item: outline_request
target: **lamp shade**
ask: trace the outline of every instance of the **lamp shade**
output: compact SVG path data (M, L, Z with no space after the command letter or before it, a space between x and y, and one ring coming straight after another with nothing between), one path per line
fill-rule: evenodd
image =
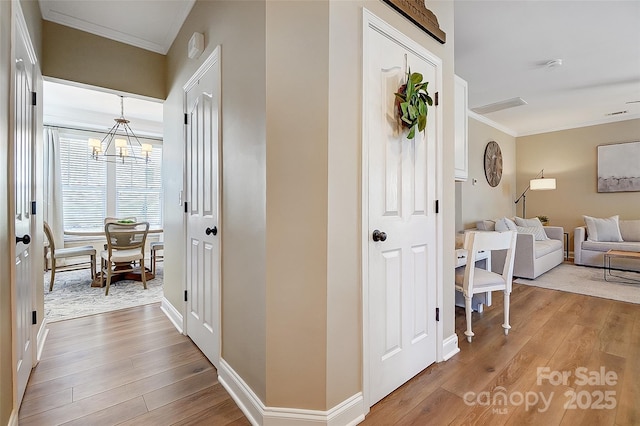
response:
M534 179L530 180L530 190L552 190L556 189L556 178L540 178L538 179Z

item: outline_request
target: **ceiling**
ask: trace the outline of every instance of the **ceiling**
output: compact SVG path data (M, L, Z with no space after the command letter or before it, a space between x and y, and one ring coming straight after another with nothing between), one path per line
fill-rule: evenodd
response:
M455 0L455 72L469 83L469 107L473 108L521 96L528 104L482 115L473 115L515 136L519 136L640 117L640 93L640 1L590 0L521 1ZM79 1L39 0L44 20L49 20L163 54L167 52L195 0L87 0ZM563 66L547 67L546 62L562 58ZM102 105L91 100L86 107Z
M43 19L155 52L163 55L167 53L196 0L43 0L39 0L40 7Z
M612 121L640 118L640 102L628 103L640 100L640 1L479 1L455 1L455 72L469 83L469 108L473 108L521 96L528 104L483 115L518 136ZM546 62L562 58L562 67L547 67ZM606 115L626 110L624 114Z
M43 86L43 121L45 125L50 125L87 130L107 131L115 124L114 119L120 117L121 107L119 95L114 92L106 92L102 90L96 90L83 86L76 86L58 82L45 80ZM130 125L135 134L139 136L162 137L163 133L163 103L127 96L123 98L124 115L126 119L130 120Z

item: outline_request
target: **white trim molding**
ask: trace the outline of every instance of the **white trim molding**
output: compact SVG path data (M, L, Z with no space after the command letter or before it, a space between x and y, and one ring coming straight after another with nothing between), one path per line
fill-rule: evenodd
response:
M15 408L14 410L12 410L7 426L17 426L19 425L18 418L18 412Z
M517 132L490 119L482 115L478 114L471 110L468 110L468 118L472 118L490 126L511 136L516 137L518 136Z
M326 411L276 407L267 407L225 360L221 358L218 380L231 396L248 419L252 425L275 426L333 426L356 425L365 419L365 409L363 395L359 392L332 408Z
M184 326L183 317L181 313L164 297L163 297L161 301L161 309L163 312L173 324L180 333L184 334Z
M455 355L461 351L458 345L458 337L455 333L448 337L443 340L443 362L451 358Z
M36 346L37 350L35 359L37 364L41 358L42 353L47 336L48 336L49 330L47 327L48 323L46 317L42 322L37 334L36 341Z

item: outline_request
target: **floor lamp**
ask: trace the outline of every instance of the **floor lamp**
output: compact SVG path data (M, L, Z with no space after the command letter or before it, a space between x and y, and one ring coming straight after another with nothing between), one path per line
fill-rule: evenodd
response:
M522 198L523 206L523 210L522 217L526 219L526 193L530 190L552 190L556 189L556 178L544 178L544 169L542 169L535 177L534 179L531 179L529 184L520 196L514 201L516 205Z

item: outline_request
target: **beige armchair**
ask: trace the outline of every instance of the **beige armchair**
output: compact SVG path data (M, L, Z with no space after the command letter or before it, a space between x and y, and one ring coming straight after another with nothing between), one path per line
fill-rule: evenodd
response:
M115 222L110 222L105 224L105 233L107 241L107 249L101 253L101 279L106 279L106 284L105 295L108 295L113 275L137 271L136 262L139 262L140 274L144 289L147 289L144 256L145 245L149 227L149 223L145 222L126 224L122 224Z
M90 245L80 247L66 248L57 248L56 249L52 231L47 222L44 222L44 232L49 244L49 248L51 264L51 276L49 289L50 293L53 289L56 271L58 268L57 262L59 259L63 259L75 257L90 257L91 273L92 283L95 279L96 267L96 255L97 253L94 247Z

